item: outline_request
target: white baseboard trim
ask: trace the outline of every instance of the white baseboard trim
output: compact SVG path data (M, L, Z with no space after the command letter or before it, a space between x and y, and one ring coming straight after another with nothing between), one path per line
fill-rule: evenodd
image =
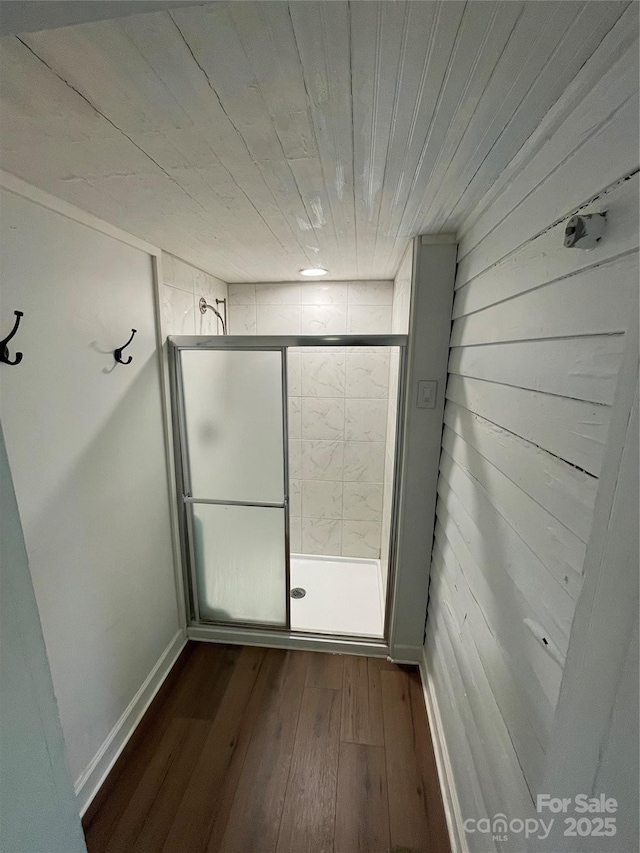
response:
M469 853L467 838L463 828L463 822L460 805L453 776L452 768L434 688L426 663L425 651L423 648L419 664L419 667L432 737L438 775L440 783L447 825L452 853Z
M88 766L78 779L74 786L81 817L83 816L145 713L187 642L184 630L180 629L174 636L114 727Z

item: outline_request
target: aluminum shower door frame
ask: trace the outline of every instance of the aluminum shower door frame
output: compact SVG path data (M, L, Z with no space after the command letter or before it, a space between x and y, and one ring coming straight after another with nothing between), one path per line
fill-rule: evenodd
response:
M379 335L287 336L169 336L168 342L176 483L178 498L182 505L179 512L181 554L187 606L187 637L197 640L288 648L314 649L380 656L387 655L397 569L396 565L402 443L406 389L408 335ZM291 629L290 578L290 522L287 351L292 348L319 347L396 347L400 350L391 518L383 638L311 632ZM285 513L286 608L286 626L251 623L202 620L198 600L191 522L193 500L189 485L188 450L180 353L185 350L245 350L280 351L282 363L283 450L284 504L269 504L275 508L283 508ZM199 503L233 504L233 501L199 499ZM267 506L263 503L242 504L253 506Z

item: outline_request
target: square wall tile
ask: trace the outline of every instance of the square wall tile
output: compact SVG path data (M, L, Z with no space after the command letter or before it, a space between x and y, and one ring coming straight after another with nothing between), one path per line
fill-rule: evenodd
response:
M256 301L257 305L294 305L298 306L302 303L300 295L301 285L296 282L280 282L278 283L259 283L255 285Z
M365 521L373 521L380 522L382 518L383 508L384 487L380 484L370 483L361 483L345 482L343 486L343 516L344 520Z
M392 324L392 312L389 306L375 306L354 305L350 304L348 307L347 334L386 334L391 332Z
M215 306L215 300L218 296L217 280L211 276L196 269L194 293L196 300L196 308L200 297L204 297L207 302L217 308L222 312L222 306ZM207 311L211 313L214 317L213 312Z
M343 480L344 442L339 441L307 440L301 440L302 480Z
M394 285L392 281L386 280L364 280L360 281L354 281L349 283L348 299L350 305L362 305L366 306L379 305L391 306L393 302L393 291Z
M290 542L290 553L302 553L301 531L302 521L301 517L291 515L290 518L290 526L289 530Z
M294 353L290 348L287 352L287 375L288 397L301 396L301 353L297 351Z
M388 397L389 379L389 353L383 349L378 348L378 352L369 352L357 353L351 352L346 354L346 398L352 398L380 399Z
M161 252L162 277L163 283L171 286L175 286L174 281L174 264L173 257L165 252Z
M302 514L301 487L301 480L297 479L290 479L289 484L289 508L291 516L300 517Z
M302 518L302 549L304 554L315 554L333 556L341 556L341 533L342 521L319 518Z
M384 442L344 442L344 471L343 478L344 482L356 482L383 483L385 448Z
M194 294L196 273L200 273L200 271L190 265L185 263L174 256L173 259L173 282L175 287L190 293Z
M257 303L257 335L299 335L301 327L301 307L296 305L281 304L271 305L264 305Z
M301 437L305 439L323 439L327 440L334 439L342 440L344 436L345 416L345 402L343 398L304 397L300 399L302 404L301 415Z
M312 517L338 519L342 519L343 503L343 485L341 481L327 481L301 480L302 498L302 517Z
M288 443L289 447L289 475L290 479L301 479L302 472L301 459L301 441L298 439L290 439Z
M302 438L301 421L301 397L288 396L288 430L289 438L298 439Z
M162 285L162 316L163 334L168 335L195 335L195 317L193 293L189 293L174 287Z
M355 441L385 441L388 414L388 401L384 399L353 399L347 398L345 402L345 439Z
M302 352L302 396L309 397L345 397L345 353L329 351L322 353L314 353Z
M347 321L347 305L312 305L302 307L301 331L302 335L338 335L346 333Z
M255 284L238 284L230 283L228 287L229 306L250 305L255 305L256 300L255 293Z
M345 282L325 282L321 283L310 283L301 285L301 301L302 305L320 305L347 304L348 296L348 284Z
M229 309L229 333L233 335L256 335L256 305L238 305L230 304Z
M342 526L342 556L371 558L378 559L380 555L381 529L381 524L375 522L357 521L343 521Z

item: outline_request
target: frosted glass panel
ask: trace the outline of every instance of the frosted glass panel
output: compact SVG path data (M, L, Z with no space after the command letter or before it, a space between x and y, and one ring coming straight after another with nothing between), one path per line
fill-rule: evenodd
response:
M181 352L181 357L191 491L193 497L255 503L282 503L284 499L283 421L282 404L282 365L281 351L197 350L187 350Z
M251 622L278 625L286 625L286 609L285 518L283 509L273 508L200 504L192 504L193 512L192 526L200 615L203 620Z

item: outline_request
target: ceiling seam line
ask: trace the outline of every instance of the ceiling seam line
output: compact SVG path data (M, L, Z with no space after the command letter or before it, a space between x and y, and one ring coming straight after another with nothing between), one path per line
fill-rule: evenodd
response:
M449 160L449 164L446 169L442 177L438 190L443 184L450 169L450 165L453 161L466 135L470 125L476 113L476 108L481 102L496 73L497 68L511 40L524 11L524 4L523 4L512 26L499 54L494 63L483 90L479 97L475 108L459 138L458 143ZM427 219L433 205L432 201L424 214L423 219ZM406 206L403 212L403 218L406 211ZM402 226L402 218L399 225Z
M274 122L270 111L265 100L258 80L256 79L256 83L263 101L267 115L268 115L281 152L283 161L286 165L296 188L297 193L311 229L317 242L323 242L318 239L318 234L310 216L299 185L285 152L283 144ZM250 62L234 21L233 24L239 42L242 47L243 52L249 66L251 66ZM319 251L321 252L320 246ZM282 211L284 217L284 212Z
M205 207L196 199L178 182L150 155L131 137L121 128L106 115L99 110L92 101L65 79L41 57L24 41L18 36L15 38L24 46L47 68L62 82L70 89L87 103L92 109L127 139L174 184L179 187L181 191L205 212L207 212Z
M192 49L170 10L168 10L168 14L197 67L199 68L215 97L220 108L241 141L251 161L263 175L258 161L254 158L244 137L226 109L206 70L197 59ZM308 255L305 249L296 236L278 202L263 176L264 183L288 226L292 236L309 262L313 261ZM253 202L249 199L250 202L273 235L276 240L282 245L279 240ZM239 187L244 194L246 194L242 187Z
M315 144L319 164L325 188L328 187L323 163L318 144L317 130L312 103L308 89L302 60L297 37L291 11L290 3L287 3L287 11L290 23L303 85L308 112L311 118L312 125L316 134ZM336 245L342 269L344 270L345 266L345 261L335 222L333 207L330 194L327 191L327 198L329 205L329 211L334 232Z

